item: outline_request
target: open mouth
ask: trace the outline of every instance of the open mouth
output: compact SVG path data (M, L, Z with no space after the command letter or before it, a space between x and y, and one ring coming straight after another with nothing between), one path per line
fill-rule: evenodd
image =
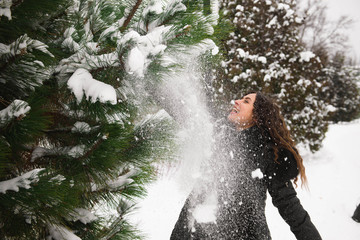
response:
M232 114L236 114L240 111L236 108L233 108L230 113Z

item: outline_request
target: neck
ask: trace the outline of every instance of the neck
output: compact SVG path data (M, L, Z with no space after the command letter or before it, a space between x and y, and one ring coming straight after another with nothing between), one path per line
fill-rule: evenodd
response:
M236 125L236 129L237 131L241 131L249 128L255 125L255 123L243 123Z

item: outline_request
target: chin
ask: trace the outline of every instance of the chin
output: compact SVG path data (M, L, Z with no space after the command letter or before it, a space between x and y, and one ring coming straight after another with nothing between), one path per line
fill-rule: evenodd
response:
M227 119L230 123L237 124L238 121L237 121L236 117L231 116L233 115L228 115Z

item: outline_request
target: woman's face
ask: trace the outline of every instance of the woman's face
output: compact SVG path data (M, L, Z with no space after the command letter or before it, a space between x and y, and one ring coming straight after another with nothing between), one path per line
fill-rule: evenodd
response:
M256 93L252 93L245 96L241 99L237 100L235 100L235 103L229 115L228 114L228 119L231 123L235 124L236 128L239 130L248 128L254 125L253 114L253 105L255 101L256 97Z

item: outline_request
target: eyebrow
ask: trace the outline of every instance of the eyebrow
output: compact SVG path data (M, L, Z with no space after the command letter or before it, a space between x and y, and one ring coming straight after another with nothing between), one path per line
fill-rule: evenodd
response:
M250 97L246 97L243 99L250 100L251 102L252 99Z

